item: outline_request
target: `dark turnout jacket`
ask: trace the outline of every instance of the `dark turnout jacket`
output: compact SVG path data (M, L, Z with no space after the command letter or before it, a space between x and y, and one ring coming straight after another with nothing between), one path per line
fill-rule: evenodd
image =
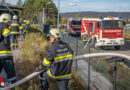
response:
M11 35L12 34L19 34L20 32L19 26L20 27L21 26L19 22L16 20L12 20L10 26Z
M61 41L56 41L56 43L55 41L49 49L48 52L47 57L44 58L43 63L44 66L49 66L50 64L50 67L47 72L50 77L57 79L70 79L71 77L71 69L72 63L74 59L73 52L71 48L65 43L64 43Z
M10 31L8 27L10 27L8 25L4 23L0 23L0 58L6 58L11 56L12 58L12 52L10 46Z

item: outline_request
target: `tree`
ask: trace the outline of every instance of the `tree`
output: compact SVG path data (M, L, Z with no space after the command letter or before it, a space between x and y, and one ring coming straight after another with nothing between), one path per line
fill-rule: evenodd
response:
M17 4L18 6L22 6L22 1L20 0L18 0Z
M2 3L5 3L7 1L3 0L2 1Z
M43 8L45 8L47 3L50 2L52 2L51 4L47 5L47 9L48 13L47 16L48 14L47 18L48 16L48 20L47 20L49 24L53 24L54 25L55 24L56 26L57 16L57 9L54 3L53 4L52 0L25 0L24 4L23 5L24 11L24 15L27 19L27 17L30 18L34 18L38 17L40 20L42 18L42 14Z

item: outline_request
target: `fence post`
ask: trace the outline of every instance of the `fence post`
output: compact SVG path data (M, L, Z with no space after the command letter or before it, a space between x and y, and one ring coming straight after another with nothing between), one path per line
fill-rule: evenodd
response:
M90 56L88 59L88 90L90 90ZM90 54L90 43L88 43L88 54Z
M113 69L114 75L113 73L114 77L114 90L116 90L116 77L117 65L117 61L115 61L114 64L114 71Z
M67 43L69 46L69 35L67 33Z
M76 57L78 54L78 39L76 37ZM78 67L77 63L77 59L76 61L76 72L78 68L77 67Z
M64 43L64 34L62 32L62 40Z

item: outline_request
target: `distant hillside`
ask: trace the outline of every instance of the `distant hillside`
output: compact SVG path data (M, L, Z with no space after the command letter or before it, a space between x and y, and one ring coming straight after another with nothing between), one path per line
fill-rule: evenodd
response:
M80 14L82 16L111 16L115 17L119 16L125 18L123 19L128 19L129 18L130 20L130 12L95 12L87 11L89 12L85 11L87 12L79 12L81 13L77 12L71 12L61 13L62 18L67 18L74 17L75 14Z

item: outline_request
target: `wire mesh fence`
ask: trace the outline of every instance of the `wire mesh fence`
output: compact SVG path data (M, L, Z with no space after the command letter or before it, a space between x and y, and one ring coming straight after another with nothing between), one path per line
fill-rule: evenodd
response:
M111 84L113 84L112 88L115 90L130 90L130 82L129 84L130 78L130 69L126 67L125 66L121 61L121 63L115 62L110 63L106 61L107 58L111 58L107 56L104 57L89 58L91 59L90 63L93 70L94 68L94 71L101 73L101 74L106 77L105 78L109 80ZM68 43L69 45L73 50L75 55L80 55L88 53L93 53L100 52L98 51L94 48L90 46L90 50L89 52L89 47L85 47L85 46L82 41L81 41L79 37L73 36L66 34L62 33L62 38L60 39L64 42ZM88 75L86 75L86 78L88 78L88 82L86 82L88 85L88 89L90 89L90 85L93 84L94 84L101 81L102 80L97 79L97 81L95 82L93 81L92 72L91 68L89 67L89 60L88 58L83 60L86 61L88 65L85 67L88 67L88 71L87 69ZM81 67L83 66L78 66L79 61L74 61L76 62L75 65L75 71L79 72L78 68L79 69L82 71L86 69L87 68ZM101 86L100 83L95 86L99 88ZM90 72L89 73L89 68L90 68ZM90 78L89 76L90 74ZM102 89L101 87L100 89ZM105 86L104 87L105 89Z

